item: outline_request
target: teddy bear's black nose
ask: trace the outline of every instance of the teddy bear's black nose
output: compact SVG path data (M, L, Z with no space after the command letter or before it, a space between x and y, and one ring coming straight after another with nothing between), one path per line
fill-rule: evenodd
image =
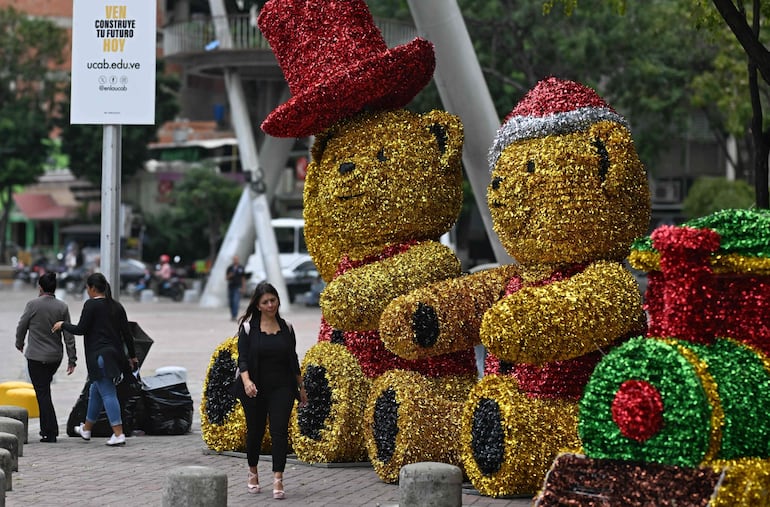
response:
M355 168L355 164L350 162L348 162L340 164L339 169L339 173L342 175L352 172Z

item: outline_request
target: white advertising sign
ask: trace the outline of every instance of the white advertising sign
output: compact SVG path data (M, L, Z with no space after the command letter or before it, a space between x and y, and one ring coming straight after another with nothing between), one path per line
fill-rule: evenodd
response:
M134 124L155 124L156 0L73 0L71 95L71 124L129 125Z

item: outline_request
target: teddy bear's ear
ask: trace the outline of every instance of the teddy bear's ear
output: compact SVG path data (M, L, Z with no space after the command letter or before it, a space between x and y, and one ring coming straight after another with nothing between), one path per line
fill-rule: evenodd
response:
M313 145L311 149L311 154L312 160L317 161L321 160L324 152L329 141L334 135L334 131L331 127L322 133L316 136Z
M463 127L459 117L440 110L433 110L422 115L422 120L428 129L435 137L441 153L441 160L442 166L446 167L452 165L461 156L464 137Z

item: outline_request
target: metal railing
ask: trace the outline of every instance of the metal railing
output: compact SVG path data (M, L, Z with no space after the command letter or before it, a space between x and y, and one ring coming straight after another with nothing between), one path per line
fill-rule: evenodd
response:
M189 21L177 23L166 26L163 30L163 51L165 56L170 56L186 53L197 53L206 51L206 46L217 40L214 27L214 18L196 18ZM226 47L221 42L216 46L220 50L232 49L237 50L270 50L270 46L254 23L254 18L248 15L228 15L227 19L232 39L232 47ZM409 42L417 36L416 28L407 23L384 19L374 19L379 28L387 45L391 47Z

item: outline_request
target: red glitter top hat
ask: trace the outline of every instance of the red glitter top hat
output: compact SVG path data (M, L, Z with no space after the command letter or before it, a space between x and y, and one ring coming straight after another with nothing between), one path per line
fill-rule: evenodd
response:
M592 89L579 83L554 77L550 77L537 83L506 117L495 138L488 156L490 168L494 167L502 151L512 143L519 140L566 134L584 130L594 123L605 120L614 121L628 127L627 121L610 106Z
M269 0L261 10L258 19L260 29L272 48L289 86L292 97L269 114L260 127L267 133L277 137L302 137L319 133L341 119L357 113L365 109L376 110L398 109L406 105L431 79L435 66L435 58L432 43L419 37L409 43L389 49L363 0Z

